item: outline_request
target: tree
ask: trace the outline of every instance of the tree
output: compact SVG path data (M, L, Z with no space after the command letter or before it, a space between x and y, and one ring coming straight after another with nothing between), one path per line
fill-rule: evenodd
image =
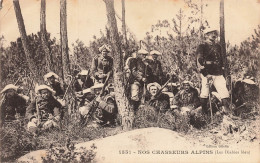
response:
M230 80L230 76L228 76L229 74L229 69L227 61L226 50L225 36L224 15L224 0L220 0L220 44L222 48L221 49L222 54L224 63L225 70L224 72L225 76L228 80L228 81ZM229 83L230 83L231 82L226 82ZM229 84L227 85L231 86Z
M119 37L116 19L115 14L114 4L114 0L104 0L106 7L108 22L109 28L111 35L112 50L112 54L114 55L114 84L116 97L116 101L119 111L120 116L121 114L122 122L122 127L127 130L132 128L133 124L134 116L133 107L131 106L129 101L126 95L125 86L124 88L125 83L124 83L122 78L123 74L123 69L122 65L123 59L122 55L120 39Z
M126 29L125 14L125 0L122 0L122 31L124 43L124 47L125 53L127 53L126 50L128 49L128 45L127 36Z
M34 77L36 73L35 72L36 70L33 60L31 59L32 55L31 57L31 52L30 52L28 43L27 36L24 23L23 17L21 12L20 3L19 5L19 0L13 0L13 4L15 12L18 25L19 30L21 37L22 42L25 54L29 69L33 75Z
M40 17L40 29L41 37L41 41L45 55L46 61L46 69L49 71L53 71L53 67L51 54L49 49L48 46L47 38L46 21L46 0L41 0L41 4Z
M68 77L70 74L70 66L68 50L68 46L67 29L67 17L66 4L66 0L60 0L60 33L61 45L62 63L62 70L63 68L62 76L66 84L68 84Z

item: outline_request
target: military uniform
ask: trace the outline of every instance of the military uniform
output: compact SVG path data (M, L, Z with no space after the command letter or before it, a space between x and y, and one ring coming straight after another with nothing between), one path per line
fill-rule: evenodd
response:
M91 79L93 78L88 77L85 82L83 82L79 79L75 81L74 86L75 91L78 92L83 91L85 89L92 87L94 84L93 80Z
M217 38L218 33L216 30L212 30L206 33L207 38L206 42L198 46L197 51L197 56L198 66L205 66L199 71L201 72L200 77L201 75L201 94L200 94L203 112L206 113L208 109L207 108L207 99L209 95L209 82L211 78L212 82L222 99L222 102L225 108L225 111L230 112L228 99L229 97L229 93L226 86L226 81L223 75L223 62L221 50L221 46L217 43L213 42L215 41L213 40Z
M4 102L1 107L1 120L13 120L17 119L15 117L16 114L20 114L20 116L25 116L26 108L26 100L22 97L17 94L14 95L14 96L10 98L6 98Z
M151 60L149 66L150 64L150 67L152 71L152 82L156 82L160 84L164 84L162 83L164 79L163 78L163 73L160 61L158 60Z
M62 88L60 83L56 81L54 83L50 83L49 85L56 93L55 92L54 96L58 97L56 96L63 97L64 93L63 89Z
M169 95L162 93L160 93L157 97L153 97L150 93L146 94L145 99L145 100L149 106L151 106L158 112L165 113L168 109L169 111L170 105L170 99Z
M148 65L144 63L144 61L140 58L133 58L130 60L129 69L131 74L129 78L129 82L131 85L131 99L134 101L139 101L142 93L142 88L144 84L144 83L143 79L146 78L148 84L151 80L151 70L148 66Z
M110 72L112 72L113 68L113 58L109 56L104 57L101 55L99 56L94 57L93 61L92 62L92 73L94 77L96 80L97 81L103 83L105 82L106 77L102 78L99 76L102 75L106 74L106 75Z
M181 108L182 107L188 107L192 109L193 109L197 108L200 104L200 101L198 95L198 91L194 88L191 87L189 91L184 90L180 90L175 96L174 99L174 103L172 104L176 105Z

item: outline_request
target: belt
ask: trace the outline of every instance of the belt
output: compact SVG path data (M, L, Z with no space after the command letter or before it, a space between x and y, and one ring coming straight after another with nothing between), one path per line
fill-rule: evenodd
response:
M218 64L220 62L212 61L206 61L206 64Z

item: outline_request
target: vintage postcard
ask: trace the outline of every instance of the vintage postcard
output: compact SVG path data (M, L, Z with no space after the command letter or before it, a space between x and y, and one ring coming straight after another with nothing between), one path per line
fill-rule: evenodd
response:
M255 0L0 0L0 101L0 162L130 162L163 162L225 162L229 163L260 162L260 106L259 102L260 70L260 0Z

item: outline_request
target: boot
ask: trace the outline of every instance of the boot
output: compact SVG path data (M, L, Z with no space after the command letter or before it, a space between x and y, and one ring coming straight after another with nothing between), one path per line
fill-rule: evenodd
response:
M202 108L202 113L204 114L208 114L208 110L207 106L208 98L200 98L200 100Z
M230 101L229 103L230 99L228 98L224 98L223 100L222 98L222 102L224 109L224 113L228 115L232 115L232 112L230 108Z

